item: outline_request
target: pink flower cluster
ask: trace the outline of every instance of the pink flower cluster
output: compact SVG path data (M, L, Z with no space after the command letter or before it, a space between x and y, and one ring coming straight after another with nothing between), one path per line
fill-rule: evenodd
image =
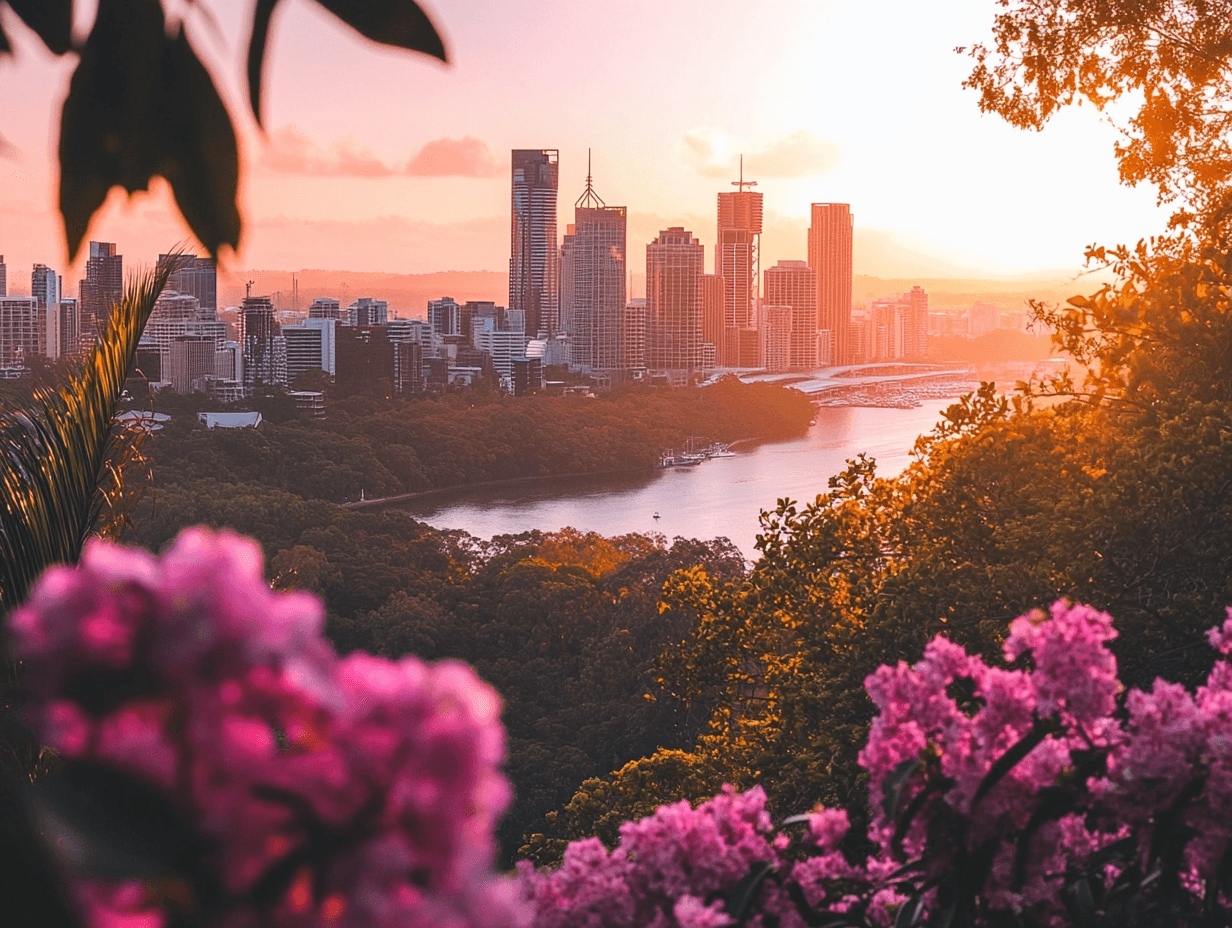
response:
M933 641L918 664L880 667L865 683L878 712L860 759L870 776L870 839L878 852L859 862L839 850L849 826L843 811L819 809L807 816L810 854L800 861L785 853L790 841L769 829L760 788L741 796L729 791L693 811L683 804L661 808L651 819L623 826L621 846L609 854L593 839L569 846L562 868L550 874L522 873L538 925L714 927L732 924L728 904L758 862L771 865L744 923L795 928L811 923L889 926L909 904L924 918L946 898L950 914L980 924L998 910L1023 923L1069 925L1065 899L1074 885L1100 899L1105 890L1166 913L1166 923L1185 924L1187 911L1205 919L1203 907L1232 905L1232 891L1208 888L1232 856L1232 666L1220 660L1197 693L1159 680L1150 692L1129 692L1120 707L1116 662L1106 644L1115 637L1110 616L1090 608L1057 602L1048 614L1035 612L1015 620L1004 649L1008 661L1030 656L1030 671L992 667L941 637ZM1210 634L1211 644L1222 654L1232 653L1232 614ZM1159 849L1179 840L1184 853L1171 859Z
M466 667L452 662L429 666L411 657L395 662L359 654L340 660L322 636L323 607L312 595L273 593L262 578L262 557L255 543L227 533L186 530L162 558L96 541L87 545L80 566L49 569L9 622L32 691L31 714L40 737L67 760L107 764L165 792L211 848L200 864L215 876L218 925L365 928L518 924L523 914L512 883L491 877L496 821L511 797L499 768L504 752L498 697ZM154 927L163 923L158 909L138 884L90 885L81 892L94 925Z

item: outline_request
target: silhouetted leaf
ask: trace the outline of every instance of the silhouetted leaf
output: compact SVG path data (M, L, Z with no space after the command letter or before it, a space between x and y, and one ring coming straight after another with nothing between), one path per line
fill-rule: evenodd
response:
M0 54L3 54L11 52L11 46L1 24L0 25ZM2 143L2 139L0 139L0 143Z
M984 796L1015 766L1021 761L1050 734L1058 730L1058 723L1052 719L1037 719L1031 731L1011 747L993 764L988 773L981 782L972 801L972 808L978 805Z
M774 868L773 862L763 861L754 866L752 870L732 888L725 902L725 911L737 926L743 924L751 909L752 904L764 881Z
M30 820L20 791L22 786L4 769L0 769L0 858L3 862L3 924L23 928L77 928L77 920L68 901L68 894L61 882L55 865Z
M63 55L72 49L72 0L7 0L9 6L23 21L28 27L34 31L51 51L58 55Z
M247 75L250 107L258 124L262 124L261 105L261 90L265 53L271 19L278 0L257 0L255 8L247 58Z
M166 34L162 10L157 0L100 0L97 19L84 48L63 109L59 150L61 169L60 202L70 254L75 257L87 231L90 219L114 185L131 192L147 189L150 178L163 175L171 185L178 204L195 236L214 254L222 244L238 245L240 222L235 200L238 181L238 157L234 129L212 82L182 34L170 39Z
M446 62L447 56L442 40L426 14L413 0L317 0L320 4L369 39L384 44L422 52Z
M913 758L900 762L886 777L882 784L883 795L883 811L887 820L892 821L896 820L898 807L901 798L901 794L907 780L915 770L921 766L921 761L917 758Z

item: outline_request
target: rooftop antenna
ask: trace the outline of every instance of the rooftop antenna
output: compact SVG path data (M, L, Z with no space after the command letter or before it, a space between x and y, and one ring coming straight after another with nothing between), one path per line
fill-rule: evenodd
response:
M591 169L591 151L588 147L588 171L586 181L586 187L584 193L575 203L575 208L587 208L600 209L605 208L605 203L596 193L593 188Z
M744 192L744 188L758 185L756 181L743 181L743 156L741 153L740 158L740 180L730 183L739 188L740 192Z
M252 280L248 280L245 285L246 289L246 299L251 297L251 288L256 282Z

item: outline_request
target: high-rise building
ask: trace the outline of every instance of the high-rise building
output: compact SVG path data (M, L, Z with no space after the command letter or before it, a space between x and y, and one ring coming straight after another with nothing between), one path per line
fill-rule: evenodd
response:
M208 320L216 318L218 309L217 302L217 264L215 258L184 254L176 255L161 254L158 259L159 269L171 265L171 271L165 289L193 296L199 301L201 319Z
M79 308L81 315L81 336L83 347L93 343L106 326L113 308L119 301L123 292L123 273L122 256L116 253L116 244L90 241L89 256L86 263L86 278L81 281L79 293Z
M42 334L39 322L39 303L35 297L0 297L0 366L6 367L20 365L28 359L39 353Z
M557 196L559 176L559 151L554 150L512 150L511 231L511 252L509 278L509 310L524 313L525 330L532 338L541 335L554 335L559 325L559 255L557 233Z
M715 353L715 362L721 366L726 364L725 337L726 319L725 308L724 279L716 274L701 276L702 320L702 343L713 345Z
M591 176L588 172L585 190L575 204L575 217L567 250L562 253L562 293L567 294L567 303L562 301L561 316L567 321L573 367L588 373L611 373L621 369L621 327L626 301L626 249L627 209L622 206L607 206L594 190Z
M451 297L445 296L440 299L427 301L427 320L435 333L443 337L447 336L462 335L462 306Z
M646 348L647 302L645 298L633 298L627 302L622 325L622 369L626 371L644 371L646 367Z
M808 263L815 273L817 297L817 328L831 332L835 365L851 364L852 352L850 329L852 305L853 257L853 217L848 203L814 203L811 207L811 222L808 234Z
M336 330L338 320L330 318L310 318L300 325L282 326L281 332L286 341L287 371L287 383L292 385L299 375L312 370L319 370L333 375L336 370Z
M80 351L80 320L78 303L76 299L62 296L59 305L59 313L60 357L75 357Z
M646 298L647 302L647 366L653 371L669 372L671 381L687 383L700 366L700 354L702 319L701 279L704 262L704 248L692 234L680 226L663 230L647 248Z
M7 297L7 272L3 254L0 256L0 298Z
M52 359L60 357L60 316L59 312L60 292L60 279L54 270L41 263L33 266L31 281L31 294L38 302L40 337L39 354Z
M926 291L921 286L915 286L907 293L903 294L903 300L907 305L906 318L905 356L916 359L924 359L928 353L928 325L929 321L928 298Z
M772 305L768 303L765 308L764 343L764 367L771 372L783 372L791 369L791 353L793 310L791 306Z
M717 233L718 237L715 253L715 274L724 279L724 325L726 330L755 330L759 328L758 309L759 259L760 236L763 224L763 194L747 189L756 185L756 181L743 181L742 159L740 180L731 183L739 188L736 192L718 193ZM723 353L727 364L738 367L758 367L761 362L760 357L749 356L749 348L760 349L761 339L743 334L725 335ZM733 348L741 354L734 357L728 356Z
M281 329L275 317L273 304L269 297L249 297L245 298L240 311L241 335L240 343L243 349L243 381L246 395L251 396L261 392L261 388L286 383L286 342L281 337Z
M791 307L789 355L785 370L812 370L818 366L817 347L816 298L815 275L806 261L792 260L780 262L764 272L764 297L767 305Z
M210 335L186 334L175 337L171 342L168 353L170 366L161 370L161 378L170 382L174 391L179 394L204 393L207 389L207 381L215 378L215 341Z

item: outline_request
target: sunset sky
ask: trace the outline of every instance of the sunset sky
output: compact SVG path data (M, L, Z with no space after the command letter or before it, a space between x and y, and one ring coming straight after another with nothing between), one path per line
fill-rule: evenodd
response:
M644 266L644 244L667 225L686 225L702 238L711 262L716 191L732 188L739 153L767 200L762 267L780 258L803 258L809 202L850 201L856 219L856 272L892 277L1001 276L1076 270L1085 244L1132 240L1161 230L1164 217L1151 190L1119 187L1112 152L1116 132L1088 107L1064 113L1042 134L1024 133L978 111L975 94L959 87L970 63L953 49L986 38L995 12L994 0L882 0L619 0L567 3L556 0L435 0L428 8L451 49L452 64L370 45L309 0L285 0L275 21L266 73L268 137L262 138L239 103L250 0L204 0L219 28L189 10L188 33L223 87L242 134L244 239L233 268L324 268L415 273L443 270L508 270L509 149L549 147L561 149L561 232L583 187L588 146L594 152L595 187L608 204L629 207L630 269ZM66 257L55 201L54 155L60 106L74 59L54 60L5 9L4 28L19 46L16 59L0 59L0 131L13 148L0 159L0 250L9 265L10 288L26 286L35 260L64 268ZM127 262L150 259L188 235L162 189L128 203L115 193L89 237L118 242ZM86 28L93 13L79 1L79 25ZM167 4L175 17L190 8L179 0Z

